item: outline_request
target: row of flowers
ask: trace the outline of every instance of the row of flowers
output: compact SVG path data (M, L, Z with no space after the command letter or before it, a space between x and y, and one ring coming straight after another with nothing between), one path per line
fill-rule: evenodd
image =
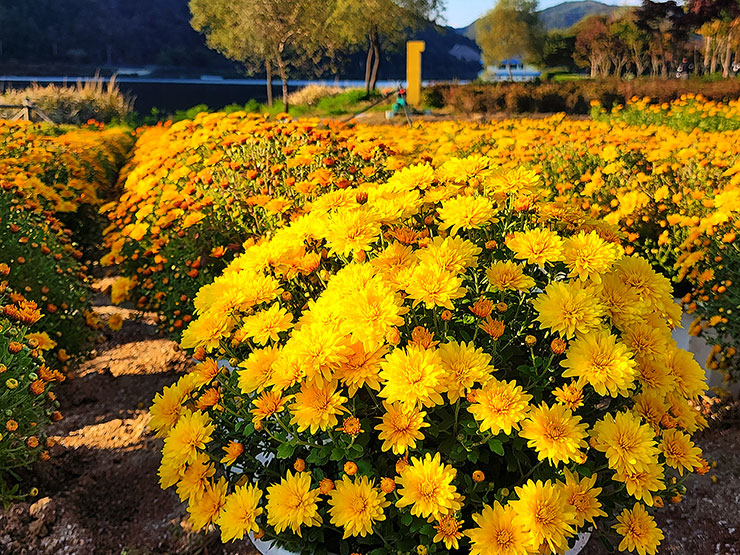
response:
M202 114L194 120L149 128L140 134L133 156L121 175L122 196L101 209L110 222L104 240L109 251L102 261L103 265L114 265L121 278L113 287L113 301L131 299L138 307L157 311L164 317L164 328L177 337L191 319L195 294L204 285L212 281L243 248L243 244L281 227L304 211L309 200L327 191L347 188L384 179L388 174L384 165L386 148L380 140L358 141L351 129L314 120L268 120L263 116L237 114Z
M654 125L667 126L680 130L689 132L695 129L712 132L720 132L740 129L740 101L734 100L727 102L721 102L704 98L701 94L686 94L671 102L653 103L650 97L633 97L624 105L615 105L609 111L597 101L592 102L591 117L596 120L609 121L619 121L632 125L644 126Z
M11 289L8 284L16 268L0 262L0 406L2 410L0 414L0 504L23 497L30 492L21 490L19 484L20 473L35 460L49 458L48 448L51 444L44 431L50 422L62 419L52 387L53 383L64 380L64 375L57 370L51 369L44 364L44 350L49 349L47 333L34 331L36 324L45 317L34 301L29 301L20 293Z
M23 122L0 122L0 244L2 251L0 262L13 267L13 271L6 279L13 290L38 304L46 315L37 325L43 347L52 350L56 366L64 367L70 357L83 354L94 337L98 322L91 310L92 290L83 248L96 244L97 208L103 199L110 196L115 177L134 139L129 133L119 129L75 128L67 130Z
M282 227L249 244L213 282L202 287L193 300L197 316L184 330L182 342L202 363L155 398L151 425L165 438L160 475L162 487L174 487L188 507L195 529L217 525L225 542L252 533L304 554L323 549L340 553L433 552L466 547L473 554L563 552L580 531L592 530L627 551L656 554L662 535L650 513L670 499L680 501L687 473L708 469L690 435L707 424L691 404L705 390L704 373L689 353L678 349L669 332L682 318L669 281L619 240L618 229L569 202L547 201L551 188L535 147L519 155L537 168L511 168L517 141L535 146L538 133L558 128L562 122L508 123L509 131L456 125L447 139L424 127L435 165L414 164L386 178L316 195ZM387 168L403 166L401 154L422 151L398 143L405 130L385 130L395 144ZM487 154L455 159L442 151L462 148L483 149ZM355 142L374 144L372 131L357 128ZM517 125L531 125L528 140L510 132Z

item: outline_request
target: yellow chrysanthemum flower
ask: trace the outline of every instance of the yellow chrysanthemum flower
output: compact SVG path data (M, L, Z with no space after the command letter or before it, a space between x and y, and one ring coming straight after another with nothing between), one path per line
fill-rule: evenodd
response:
M226 478L222 477L216 482L209 481L200 495L191 496L189 505L187 509L190 514L190 521L195 531L201 530L218 519L226 499L226 494L228 485Z
M469 412L480 422L480 432L490 431L491 434L495 435L502 431L509 436L513 429L518 428L519 423L525 418L529 408L529 402L533 397L524 392L522 387L513 380L509 382L500 381L492 377L482 389L473 390L474 399L468 408Z
M343 385L347 387L349 395L353 397L357 390L366 385L376 391L380 389L380 379L379 374L383 358L387 352L387 346L382 346L375 350L365 351L362 343L358 342L351 346L352 352L347 361L334 371L334 377L338 379Z
M514 511L514 521L520 524L528 533L534 546L545 544L554 552L561 552L567 549L568 537L575 535L576 511L567 501L561 490L550 482L534 481L530 479L523 486L514 488L518 499L509 502Z
M577 338L568 348L565 359L560 363L565 369L563 376L577 379L580 388L589 383L599 395L616 397L618 395L627 396L634 382L636 372L635 368L636 364L626 346L606 329L598 329L587 333Z
M253 484L249 484L242 486L237 486L232 494L228 495L216 523L221 529L221 541L224 542L243 539L248 532L256 532L260 529L256 522L256 518L262 514L263 510L259 505L262 494L261 490Z
M342 256L346 257L353 253L370 250L372 244L380 234L380 226L378 220L371 210L361 208L353 210L338 210L330 217L326 236L327 244L332 251Z
M601 280L601 274L606 273L621 256L621 250L617 245L604 241L595 230L588 233L582 231L577 235L567 238L563 243L563 251L565 262L569 269L570 276L575 276L584 281L589 279L598 284Z
M400 497L396 503L397 507L401 508L411 506L411 514L425 518L431 517L438 518L453 511L458 504L456 496L456 488L452 483L456 475L455 469L441 462L441 456L438 452L433 456L428 452L423 459L412 457L410 465L405 468L395 480L399 487L398 492Z
M545 289L532 303L538 314L538 320L542 327L558 332L567 338L573 337L576 333L582 334L600 326L600 318L603 313L603 308L592 291L564 282L551 282Z
M177 484L176 491L181 501L202 495L211 477L215 474L215 468L207 454L203 453L198 453L196 459L184 469L180 480Z
M526 291L532 288L535 284L535 280L524 273L525 266L511 261L495 261L486 272L487 279L492 290L496 292L509 290Z
M311 489L311 474L299 472L294 474L288 471L286 477L281 479L280 484L274 484L268 487L267 502L266 507L268 524L274 527L277 534L288 528L302 538L301 526L309 527L322 525L322 519L318 511L319 488Z
M398 402L410 408L420 405L427 407L442 404L443 400L440 393L444 391L444 375L445 371L439 353L433 349L426 349L410 344L406 349L396 349L387 355L382 363L380 375L383 385L379 395L390 402Z
M482 226L493 219L495 215L495 211L491 200L482 196L465 196L461 195L444 201L438 211L439 216L442 221L440 225L440 229L452 228L450 232L453 236L461 229L471 229L478 228Z
M614 415L608 414L601 420L596 422L591 431L591 435L593 439L592 446L606 455L610 468L620 471L632 471L645 469L656 457L658 453L654 433L650 426L642 423L639 417L630 412L621 412Z
M566 483L560 485L563 494L568 504L574 508L576 513L576 524L580 529L587 521L595 525L595 518L609 516L601 508L602 506L597 497L603 489L594 487L597 477L596 473L589 477L585 477L579 480L579 475L570 472L567 468L564 471L566 479Z
M208 414L198 411L185 411L166 437L162 453L165 459L170 458L178 461L182 464L188 464L195 460L198 450L204 448L211 440L215 427Z
M462 279L452 272L446 271L440 267L432 264L420 264L413 269L404 290L413 301L414 307L423 301L426 308L430 310L437 306L446 308L450 310L455 310L452 301L463 297L467 291L462 286Z
M438 352L443 366L446 372L444 386L447 391L447 395L451 403L456 402L458 398L463 397L477 383L484 383L495 369L490 364L491 356L484 352L482 348L476 349L472 342L468 343L452 341L439 346Z
M269 309L258 312L244 319L240 331L244 337L251 337L256 344L263 346L270 340L275 342L279 341L278 333L286 331L291 327L293 318L292 314L288 313L285 308L280 307L278 303L274 303Z
M374 428L381 432L378 437L383 440L382 451L392 450L395 455L402 455L409 449L413 449L416 445L416 441L425 439L421 429L430 425L424 421L426 413L413 406L409 407L396 403L390 403L383 401L385 412L381 418L383 422Z
M284 397L281 391L273 389L263 392L251 402L254 408L249 412L253 415L252 420L255 423L265 420L273 415L278 414L284 410L286 404L290 397Z
M375 482L364 476L352 480L346 476L340 480L334 482L335 489L331 490L328 502L330 506L329 513L331 517L331 523L344 529L343 539L353 536L364 536L373 534L373 524L386 519L383 509L391 504L385 498L385 494L375 487Z
M443 542L447 550L459 549L459 541L463 536L462 527L464 522L456 519L453 515L448 514L441 517L434 526L436 533L432 540L435 543Z
M183 402L185 395L181 386L182 382L180 380L173 385L164 387L162 392L156 394L150 409L151 418L149 424L150 428L155 431L157 437L166 436L171 429L176 425L184 409Z
M495 500L493 507L484 504L483 510L472 517L477 526L466 531L465 535L469 537L471 542L470 555L530 555L534 550L528 533L521 522L515 519L515 512L511 505L502 506L499 502Z
M469 240L455 236L443 237L438 236L431 239L428 245L414 252L420 263L438 267L446 272L457 274L464 272L466 268L473 267L477 262L477 258L482 250Z
M684 468L690 471L700 466L701 449L695 446L688 435L674 428L675 429L667 429L663 431L660 445L660 449L665 459L667 465L678 470L679 474L683 475Z
M701 367L696 361L692 353L676 347L674 343L667 349L665 359L665 365L675 384L682 396L688 399L694 399L705 392L707 387L705 373Z
M563 241L557 233L548 229L539 228L522 232L516 232L506 238L506 246L515 253L515 258L526 260L529 264L533 264L544 267L546 263L554 263L564 260L563 245Z
M543 402L540 406L531 408L527 416L521 423L520 437L530 440L526 444L537 451L539 461L548 459L551 465L557 466L561 462L567 463L582 454L581 449L587 447L586 436L587 424L581 422L581 417L573 414L571 410L562 405L557 404L550 406Z
M663 533L657 526L654 519L641 504L635 503L632 510L625 508L617 518L618 524L614 525L614 528L623 538L618 547L620 551L637 551L639 555L656 555L658 547L664 537Z
M625 483L628 494L634 496L636 500L641 500L649 506L653 506L654 502L652 496L652 492L665 489L663 467L656 459L647 463L641 470L625 470L616 472L612 479Z
M249 394L253 392L260 392L265 389L270 382L273 372L273 365L280 355L280 349L275 346L271 346L264 349L257 349L252 351L247 360L239 364L240 369L237 371L238 385L242 394Z
M298 330L294 331L292 337L288 341L284 350L289 351L291 355L302 361L302 365L307 381L320 380L331 380L333 371L347 361L352 352L350 336L336 328L318 323L303 326Z
M618 328L622 329L631 324L640 321L642 315L646 312L646 308L640 300L637 290L625 283L615 271L603 276L597 290L598 297L605 310L605 316Z
M660 427L660 423L664 416L668 411L668 406L665 401L664 395L658 391L650 389L645 389L639 394L633 397L634 405L633 410L652 426L657 431Z
M348 399L341 395L341 391L337 391L337 381L320 385L316 383L302 384L301 390L294 396L294 401L289 407L292 417L290 423L298 425L298 433L310 428L310 434L315 434L319 429L325 430L338 424L337 415L344 411L343 405Z
M403 300L400 295L395 294L394 290L380 279L376 278L364 284L362 288L351 296L351 300L342 308L346 331L351 334L354 339L361 342L369 349L374 349L383 343L384 336L391 327L400 327L404 325L403 315L408 312L408 308L403 306Z

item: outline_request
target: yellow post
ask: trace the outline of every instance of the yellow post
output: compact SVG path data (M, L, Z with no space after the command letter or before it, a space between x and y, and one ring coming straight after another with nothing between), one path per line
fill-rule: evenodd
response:
M408 103L413 106L419 106L421 99L421 55L425 48L425 41L407 41L407 66L406 79L407 83L406 92L406 99Z

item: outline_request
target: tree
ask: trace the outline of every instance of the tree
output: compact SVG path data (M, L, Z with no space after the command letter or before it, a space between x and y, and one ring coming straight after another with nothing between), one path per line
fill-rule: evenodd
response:
M205 35L207 46L228 58L242 64L249 73L257 68L260 62L264 64L266 72L268 105L272 106L273 100L271 66L270 57L264 44L258 41L253 26L254 21L250 19L250 11L245 4L239 5L228 0L190 0L189 7L192 15L191 26L197 31Z
M542 59L544 36L537 14L537 0L498 0L496 6L476 22L476 40L482 51L485 65L492 65L505 62L509 75L509 79L513 79L510 62L512 58L520 57L525 61L533 61Z
M650 0L643 0L643 5L636 10L637 18L636 22L637 26L649 34L648 51L654 76L660 73L663 77L667 77L669 68L672 62L679 57L679 51L683 50L688 39L689 19L681 7L673 0L661 2L654 2Z
M190 8L193 15L192 26L206 35L207 44L227 57L248 66L263 59L268 75L268 90L271 94L270 72L273 62L282 81L282 94L285 110L289 110L288 93L288 80L290 69L314 63L331 52L327 25L334 5L329 1L299 0L190 0Z
M578 32L576 37L575 58L576 63L583 67L590 67L590 76L594 78L600 75L604 77L608 76L611 65L610 56L610 50L612 46L612 37L607 26L607 20L605 16L599 15L592 15L578 24Z
M575 48L575 36L568 32L552 31L546 35L543 46L542 64L547 67L564 67L571 71L575 70L573 57Z
M376 85L383 50L394 49L402 44L407 37L409 31L437 18L441 4L439 0L364 0L360 2L356 0L337 0L334 11L329 22L328 26L340 44L351 47L367 42L368 49L365 67L365 87L368 94Z
M625 10L612 24L610 27L626 48L635 70L635 75L639 77L644 73L648 63L647 46L650 37L646 32L637 25L637 16L634 10Z
M735 0L691 0L688 4L688 17L693 25L704 40L704 55L703 64L705 72L714 73L719 62L723 65L723 77L728 77L730 71L732 51L738 48L740 41L740 4Z

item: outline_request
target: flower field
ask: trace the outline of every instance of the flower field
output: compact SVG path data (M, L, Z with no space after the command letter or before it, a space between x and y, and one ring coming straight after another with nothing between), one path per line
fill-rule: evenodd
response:
M657 109L639 100L608 113L596 106L591 121L557 117L479 122L418 123L411 127L361 125L239 114L202 114L193 120L137 130L134 137L125 131L88 128L53 134L31 127L0 126L3 152L23 154L4 159L0 214L5 323L0 330L27 353L0 397L24 392L24 407L50 420L61 417L44 387L62 379L73 355L84 356L101 322L91 310L90 268L98 238L83 235L104 220L100 264L113 274L112 301L159 314L161 332L176 338L198 364L152 400L150 427L163 441L158 482L185 503L193 531L215 530L224 543L251 536L299 553L382 555L388 553L563 553L586 532L609 549L655 555L664 536L653 516L662 506L692 493L684 485L689 475L710 471L694 436L708 425L698 408L707 390L703 365L724 372L729 382L740 375L736 288L740 134L733 124L735 107L688 97ZM709 360L697 362L671 338L684 309L696 317L689 330L715 345ZM43 435L31 450L28 428L1 437L25 442L27 453L42 453ZM45 274L27 272L30 255L49 266Z
M0 122L0 218L0 378L0 405L2 412L0 435L0 498L7 499L19 495L16 470L27 466L36 458L49 459L44 431L48 423L62 419L51 384L63 381L70 362L86 355L94 340L98 323L92 312L90 278L80 245L91 243L92 216L104 197L110 194L117 171L133 141L129 134L122 130L74 129L67 131L41 127L27 123Z

